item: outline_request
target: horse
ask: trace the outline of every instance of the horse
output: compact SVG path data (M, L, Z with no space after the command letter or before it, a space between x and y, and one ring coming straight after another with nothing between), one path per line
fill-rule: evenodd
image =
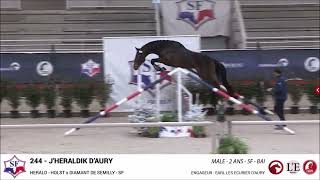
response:
M210 57L204 54L196 52L191 51L186 48L180 43L176 41L168 40L156 40L146 44L140 48L136 48L136 53L133 65L133 69L136 70L145 62L145 58L150 54L154 54L158 55L158 58L152 59L151 62L152 66L158 71L161 71L162 69L157 63L161 63L173 67L178 67L187 69L192 72L196 73L200 78L209 84L216 86L214 87L222 88L228 92L232 96L234 96L234 91L232 87L229 83L227 79L227 74L224 65L217 60ZM196 72L193 70L195 68Z

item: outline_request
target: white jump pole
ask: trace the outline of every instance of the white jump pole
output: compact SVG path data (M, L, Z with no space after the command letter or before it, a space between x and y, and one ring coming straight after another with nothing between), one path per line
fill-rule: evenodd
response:
M209 126L213 125L213 123L209 121L204 121L200 122L158 122L138 123L100 123L80 124L31 124L11 125L0 125L0 129L35 129L54 128L97 128L118 127L151 127L172 126L194 126L192 125L201 126Z
M320 124L320 121L318 120L290 120L288 121L231 121L230 124L233 125L278 125L285 124L283 125L290 124L300 125L311 124ZM287 131L290 134L294 135L295 133L296 132L292 130L287 127L283 127L283 130ZM230 129L230 135L232 130ZM231 128L232 126L229 127Z
M142 88L142 79L141 72L140 68L136 71L138 72L137 77L138 90ZM139 108L141 108L139 106L141 106L141 102L142 102L141 98L138 98L142 95L139 95L136 102L137 102Z
M178 105L178 121L181 122L183 121L182 112L182 88L181 84L182 85L181 73L179 70L177 73L177 99L178 103L177 101Z
M159 120L160 118L161 104L160 105L161 94L160 87L160 83L158 83L158 85L157 83L155 87L156 89L156 95L155 99L156 97L156 103L155 101L156 105L156 115ZM155 79L159 79L160 77L158 73L157 72L156 70L154 75Z
M181 85L182 90L187 94L188 98L189 111L190 109L191 111L191 107L193 103L193 97L191 92L183 85Z
M315 124L320 124L320 121L318 120L289 120L287 121L232 121L230 122L234 125L280 125L293 124L298 125Z

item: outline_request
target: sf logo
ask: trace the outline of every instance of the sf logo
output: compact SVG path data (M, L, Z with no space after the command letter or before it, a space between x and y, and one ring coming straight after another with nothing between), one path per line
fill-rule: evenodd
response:
M20 174L24 172L26 172L25 169L25 164L26 162L22 160L19 159L14 155L12 158L6 161L4 161L5 168L4 171L6 173L8 173L14 177L14 178Z

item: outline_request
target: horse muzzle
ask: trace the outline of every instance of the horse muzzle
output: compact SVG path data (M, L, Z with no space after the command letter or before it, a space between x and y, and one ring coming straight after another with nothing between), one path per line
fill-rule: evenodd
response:
M134 65L133 68L134 70L138 70L139 66L138 65Z

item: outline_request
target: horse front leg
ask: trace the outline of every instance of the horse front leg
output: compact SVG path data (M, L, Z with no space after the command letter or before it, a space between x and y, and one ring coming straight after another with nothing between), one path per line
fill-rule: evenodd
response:
M151 63L153 67L154 67L156 71L165 71L166 69L167 68L161 67L155 63L158 63L160 60L160 58L154 58L156 59L151 59Z

